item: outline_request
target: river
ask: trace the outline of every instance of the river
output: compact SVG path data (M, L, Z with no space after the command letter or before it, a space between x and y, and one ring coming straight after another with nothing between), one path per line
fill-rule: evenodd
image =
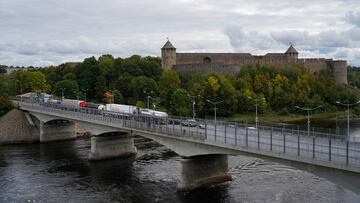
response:
M164 147L144 138L136 137L135 142L138 149L138 155L132 158L111 160L98 162L88 162L87 157L90 150L90 140L85 138L69 141L41 144L0 146L0 202L142 202L146 203L157 202L303 202L360 202L360 175L331 169L266 158L260 158L245 156L229 156L229 173L233 176L233 181L208 188L186 193L180 193L176 192L177 183L180 178L181 168L180 157Z

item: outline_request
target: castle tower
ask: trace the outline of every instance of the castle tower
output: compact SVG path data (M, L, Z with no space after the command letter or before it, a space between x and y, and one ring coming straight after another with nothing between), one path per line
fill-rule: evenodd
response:
M162 63L162 68L167 70L172 69L173 66L176 65L176 48L172 45L170 41L168 40L161 49Z
M298 53L296 49L291 45L290 46L285 53L288 59L295 60L299 59L298 58Z
M330 63L332 63L333 73L334 78L337 84L348 84L347 73L347 62L343 60L335 60Z

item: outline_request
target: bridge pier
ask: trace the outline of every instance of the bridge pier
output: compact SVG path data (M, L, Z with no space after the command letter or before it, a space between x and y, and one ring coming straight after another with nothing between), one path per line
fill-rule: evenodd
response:
M134 142L132 136L128 133L117 133L115 134L108 134L101 136L95 136L91 137L91 151L88 158L91 161L109 159L114 158L127 157L131 156L136 155L137 151L136 147L134 146Z
M184 159L182 162L182 174L181 181L178 185L177 191L183 191L189 191L225 182L233 180L228 173L228 159L227 155L199 155L201 156L196 156Z
M40 142L60 141L61 140L75 139L76 137L75 123L73 122L66 121L62 120L57 120L59 121L53 121L45 123L42 121L40 121L39 126L40 135L39 138Z

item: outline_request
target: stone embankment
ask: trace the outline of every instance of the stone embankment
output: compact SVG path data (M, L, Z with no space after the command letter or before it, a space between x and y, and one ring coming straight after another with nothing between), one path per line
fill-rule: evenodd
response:
M1 117L0 118L0 144L9 144L28 143L39 142L39 132L38 128L34 124L34 123L30 115L20 110L16 109L12 109L11 111ZM83 128L77 124L75 124L76 137L90 137L90 134Z
M24 112L17 109L12 109L11 111L4 115L0 118L0 144L22 143L26 143L37 142L39 139L38 135L36 132L36 128L30 124Z

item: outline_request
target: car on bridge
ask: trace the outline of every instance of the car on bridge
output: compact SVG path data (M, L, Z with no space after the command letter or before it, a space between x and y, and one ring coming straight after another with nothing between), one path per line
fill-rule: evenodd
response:
M181 125L186 126L192 127L196 127L198 124L196 120L194 119L188 119L186 120L181 122Z

